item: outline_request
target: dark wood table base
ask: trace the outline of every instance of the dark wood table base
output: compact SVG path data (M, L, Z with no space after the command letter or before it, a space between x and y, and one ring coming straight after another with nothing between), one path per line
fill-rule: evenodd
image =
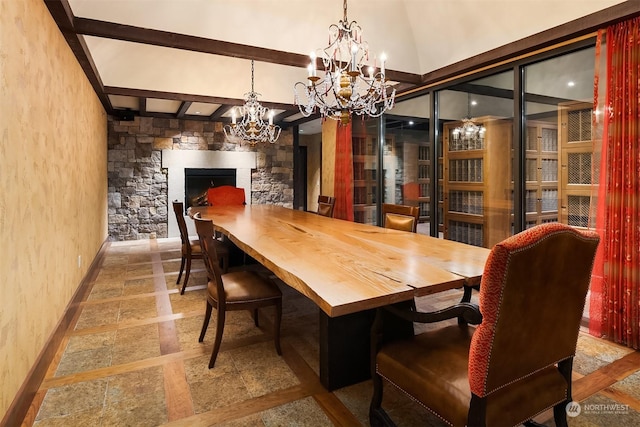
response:
M330 391L367 380L371 377L371 327L376 314L376 308L336 317L330 317L321 310L319 311L320 380L324 387ZM414 332L412 323L395 318L385 323L385 338L395 338L411 336ZM413 305L413 300L395 304L403 306Z

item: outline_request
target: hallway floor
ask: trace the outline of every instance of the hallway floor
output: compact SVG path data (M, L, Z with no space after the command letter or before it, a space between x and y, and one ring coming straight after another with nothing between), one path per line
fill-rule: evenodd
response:
M217 365L211 371L207 367L214 337L215 321L212 317L204 343L197 343L205 308L206 275L201 261L194 262L187 292L180 296L176 280L180 264L180 239L159 239L109 243L90 284L88 295L59 348L23 425L32 426L291 426L368 425L368 407L372 391L371 380L328 393L318 381L318 308L305 297L283 284L282 357L276 354L271 334L271 309L261 310L261 327L256 329L249 312L229 312ZM640 425L640 353L581 333L574 365L574 400L580 401L582 412L568 421L570 426L623 426ZM445 426L442 422L390 386L386 386L383 406L399 426ZM458 302L460 290L419 299L418 304L422 309L436 309ZM551 413L547 412L535 419L552 426Z

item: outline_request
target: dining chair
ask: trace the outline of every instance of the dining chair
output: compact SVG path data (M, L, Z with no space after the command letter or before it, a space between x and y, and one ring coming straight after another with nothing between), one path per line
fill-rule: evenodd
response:
M565 407L572 401L571 384L572 366L586 295L590 282L593 262L599 239L594 231L581 231L560 223L545 223L508 238L494 246L487 259L481 281L479 304L460 303L438 312L427 313L390 307L378 309L372 330L372 371L374 392L370 407L370 422L372 426L395 424L382 408L383 380L388 381L452 426L489 426L538 425L530 419L552 407L556 426L567 426ZM383 331L386 316L424 323L458 318L459 322L450 322L439 328L398 340L385 339Z
M215 187L210 187L207 192L208 205L213 206L245 205L246 205L245 193L244 188L227 185ZM216 238L228 244L226 237L217 232L215 234ZM246 260L246 255L243 254L243 264Z
M249 310L252 314L256 328L259 324L258 309L269 306L275 306L275 315L273 325L274 340L277 354L281 356L280 335L280 327L282 315L282 293L275 283L267 276L251 270L236 271L223 274L217 262L217 258L213 224L211 220L202 219L199 214L195 214L194 219L202 248L209 279L207 287L205 316L198 342L203 342L211 316L213 307L217 309L216 333L212 352L208 367L213 369L221 344L227 311L238 310Z
M383 219L383 224L385 228L394 229L404 231L416 232L420 214L419 207L394 204L385 204L382 205Z
M200 241L190 239L188 232L187 227L183 213L184 209L182 202L176 200L172 202L173 207L179 229L181 240L181 264L179 273L176 284L179 284L184 270L185 278L180 293L184 294L189 278L193 259L203 259ZM222 242L216 241L216 246L218 259L221 264L224 272L228 271L229 259L229 250Z
M318 207L317 214L328 217L333 217L335 205L335 197L320 195L318 197Z

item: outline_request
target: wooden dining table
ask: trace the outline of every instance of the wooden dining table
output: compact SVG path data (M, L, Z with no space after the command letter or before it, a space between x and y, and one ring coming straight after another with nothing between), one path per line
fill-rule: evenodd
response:
M414 233L400 231L321 216L313 213L271 205L245 205L241 206L211 206L190 208L189 214L200 212L202 218L211 219L215 229L223 234L239 248L274 273L278 278L310 299L320 308L320 379L324 386L331 390L369 378L369 331L375 309L382 306L410 301L415 297L478 284L488 255L488 249Z

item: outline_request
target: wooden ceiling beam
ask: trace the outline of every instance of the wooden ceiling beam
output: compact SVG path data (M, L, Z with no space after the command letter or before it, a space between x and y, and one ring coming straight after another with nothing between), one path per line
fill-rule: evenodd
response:
M184 101L197 102L212 104L221 104L237 106L244 105L245 100L241 99L227 98L202 95L186 94L170 92L135 89L109 86L105 86L103 91L107 94L124 96L152 98L172 100L184 102ZM261 102L262 105L268 108L297 111L298 107L291 104L275 103Z
M209 117L209 119L215 121L220 121L220 120L226 112L227 112L236 106L228 105L220 105Z
M108 114L113 114L114 109L107 95L103 90L104 86L88 48L83 38L77 34L74 27L76 19L67 0L45 0L45 4L58 26L88 79L100 101Z
M295 109L297 110L287 110L280 113L274 116L274 122L281 122L286 118L295 115L299 113L299 109Z
M73 22L75 31L80 34L172 48L257 61L302 68L306 69L310 60L308 55L294 53L199 37L109 22L85 18L76 17ZM386 77L391 80L415 85L421 83L422 77L418 74L397 71L387 70ZM317 66L322 69L322 61L317 58Z
M282 121L280 124L283 129L289 128L294 126L303 124L313 120L321 118L320 113L317 112L312 114L308 117L303 117L299 119L290 122Z
M143 116L147 115L147 98L143 97L139 97L138 99L139 107L139 113L142 117Z
M192 102L190 101L183 101L181 105L176 114L176 117L179 118L184 118L185 115L188 110L192 104Z

